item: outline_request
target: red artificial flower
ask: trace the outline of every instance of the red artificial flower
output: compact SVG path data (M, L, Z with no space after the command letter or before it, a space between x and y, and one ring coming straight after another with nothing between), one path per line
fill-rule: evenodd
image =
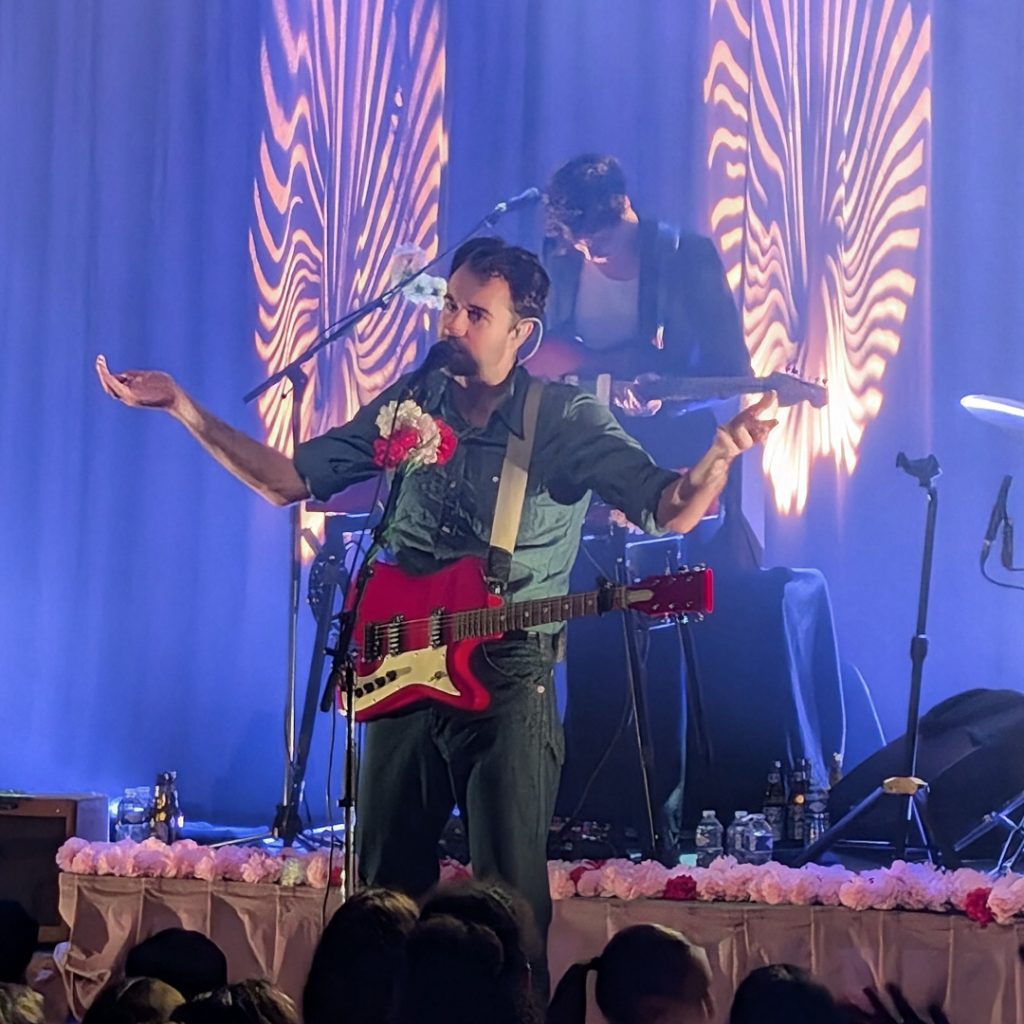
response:
M577 884L584 873L590 870L594 870L604 866L605 860L583 860L570 870L569 876L573 883Z
M335 865L331 871L330 880L330 886L339 887L343 884L343 865Z
M440 436L436 462L437 465L442 465L449 461L454 453L458 445L458 440L453 430L447 423L440 419L434 419L438 427Z
M697 884L692 876L684 874L669 878L666 884L664 894L664 899L679 901L692 901L697 899Z
M992 888L979 887L969 892L966 896L964 906L965 915L980 924L982 928L995 921L995 917L986 903Z
M393 469L400 465L420 443L419 435L415 428L409 427L397 430L388 438L378 438L373 443L373 460L375 465L385 469Z

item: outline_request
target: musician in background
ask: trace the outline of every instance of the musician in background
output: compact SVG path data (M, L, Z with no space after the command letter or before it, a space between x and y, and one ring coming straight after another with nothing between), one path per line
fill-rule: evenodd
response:
M644 401L627 383L638 377L745 377L752 373L737 311L713 240L636 213L621 165L614 156L586 153L569 160L554 172L545 194L547 219L544 262L551 279L545 341L531 369L544 375L548 365L579 359L581 381L606 373L616 380L609 396L617 419L661 465L691 466L714 438L717 424L735 414L739 400L689 411L658 401ZM570 751L557 813L626 825L625 813L637 813L636 752L618 750L619 763L602 755L603 774L597 780L593 760L609 741L608 724L617 722L627 655L622 639L612 645L591 619L569 624L567 654L569 700L565 722ZM703 730L697 699L701 680L684 680L681 649L671 636L637 638L650 667L646 689L650 703L663 705L659 719L666 758L655 767L654 802L662 854L670 858L681 835L688 727ZM759 565L761 548L741 509L741 468L737 459L721 499L723 526L708 545L712 524L686 546L686 560L709 560L719 570ZM592 579L596 567L611 575L619 547L607 543L596 509L591 527L599 539L584 549L571 578L575 588ZM678 722L669 709L679 701Z
M170 411L220 464L277 506L329 496L381 472L373 453L382 433L378 418L385 403L405 400L414 384L419 405L449 426L458 442L445 462L420 467L405 475L387 532L387 556L412 575L430 573L468 555L486 558L504 452L511 432L522 433L530 375L517 362L544 312L549 279L535 255L491 237L467 241L454 255L438 331L452 353L448 365L417 382L406 375L357 412L351 421L300 445L293 459L236 431L194 402L169 375L148 370L111 373L101 355L96 368L106 392L126 404ZM561 769L562 735L552 687L552 669L559 625L551 623L484 643L472 670L492 695L489 708L473 715L435 704L368 724L360 772L358 849L364 881L421 896L438 878L437 841L456 801L464 816L476 876L496 877L524 894L544 935L551 917L546 860L546 841ZM605 407L570 384L547 385L542 396L523 510L507 591L515 601L565 595L591 489L649 531L689 531L724 486L729 467L740 452L762 441L776 423L768 418L771 396L729 422L686 475L659 467L619 426ZM544 988L547 968L541 958L535 965Z

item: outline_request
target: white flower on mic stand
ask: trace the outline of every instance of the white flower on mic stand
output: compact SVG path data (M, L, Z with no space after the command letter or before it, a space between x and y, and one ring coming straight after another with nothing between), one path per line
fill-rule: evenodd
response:
M425 274L420 274L401 289L401 294L416 305L424 305L434 309L442 309L446 287L446 279ZM430 260L427 254L415 244L405 243L396 247L392 255L389 279L391 288L424 268Z

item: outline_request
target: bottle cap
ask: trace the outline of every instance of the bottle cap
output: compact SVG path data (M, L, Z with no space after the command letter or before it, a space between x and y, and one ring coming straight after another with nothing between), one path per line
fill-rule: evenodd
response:
M702 816L707 817L711 816L711 817L715 816L716 812L712 809L706 809L702 811Z

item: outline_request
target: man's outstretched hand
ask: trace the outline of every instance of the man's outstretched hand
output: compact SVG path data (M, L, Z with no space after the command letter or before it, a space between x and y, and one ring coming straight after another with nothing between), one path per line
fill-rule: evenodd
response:
M100 382L107 394L129 406L144 408L173 409L181 394L180 388L169 374L158 371L127 371L120 373L112 373L108 367L104 354L97 357L95 366Z

